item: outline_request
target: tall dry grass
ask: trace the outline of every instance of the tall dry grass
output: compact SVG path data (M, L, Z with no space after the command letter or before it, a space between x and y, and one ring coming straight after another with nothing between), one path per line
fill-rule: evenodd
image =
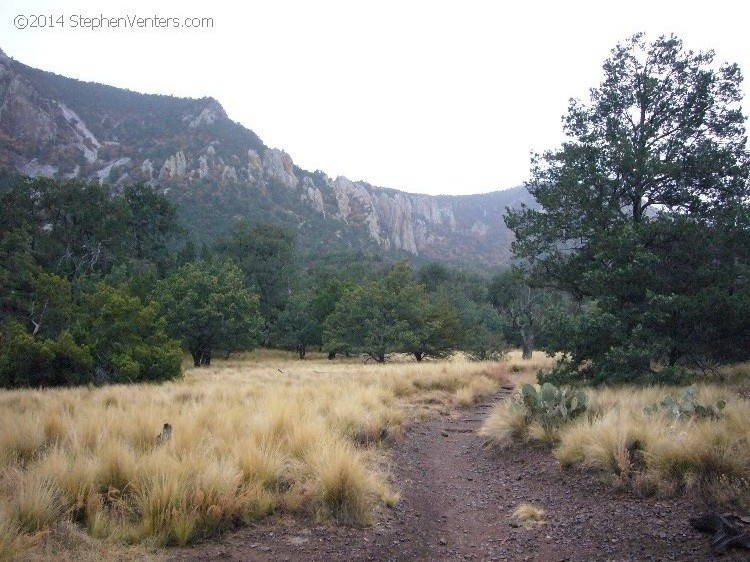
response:
M211 368L188 370L183 380L161 384L48 390L14 390L0 394L0 559L22 553L33 537L71 520L91 538L119 544L181 545L235 525L256 520L278 511L316 520L334 520L341 524L368 525L378 505L392 506L399 496L381 467L382 445L397 437L412 405L428 397L445 408L465 405L498 387L497 373L487 364L460 361L364 365L355 362L297 361L284 354L261 352L220 362ZM160 445L156 438L165 422L173 426L172 438Z
M733 503L750 508L750 412L750 402L730 387L709 384L698 387L696 399L699 404L712 405L723 399L727 405L718 418L672 417L662 411L655 413L645 413L644 408L662 400L665 395L679 396L682 389L663 387L637 388L625 387L588 390L590 404L587 414L569 425L560 427L552 437L535 430L534 423L526 418L524 411L512 407L510 402L498 404L480 431L490 441L502 449L520 441L552 441L553 453L563 466L598 470L610 474L617 485L630 486L645 494L671 495L684 490L699 492L709 501L720 504Z

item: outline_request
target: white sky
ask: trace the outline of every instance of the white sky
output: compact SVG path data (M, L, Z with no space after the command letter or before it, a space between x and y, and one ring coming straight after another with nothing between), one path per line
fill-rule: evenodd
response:
M504 3L499 1L323 0L84 1L0 0L0 46L8 55L28 65L72 77L146 92L218 99L230 117L256 132L267 145L285 149L300 167L413 192L467 194L517 186L528 177L530 151L556 147L562 139L560 121L570 97L583 97L601 80L601 65L614 45L637 31L645 31L650 39L674 32L693 50L715 49L718 61L738 62L746 75L750 74L750 44L747 15L739 1L535 1ZM192 30L156 29L87 30L70 28L73 16L213 17L214 29ZM63 17L64 27L17 30L13 24L17 15ZM746 100L750 100L750 83L745 82Z

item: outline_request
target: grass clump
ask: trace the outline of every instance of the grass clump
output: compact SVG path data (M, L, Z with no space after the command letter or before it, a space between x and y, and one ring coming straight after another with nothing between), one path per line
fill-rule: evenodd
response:
M525 502L518 505L510 515L509 520L511 526L529 529L537 526L546 524L544 517L546 514L546 510Z
M15 516L5 509L0 509L0 560L10 560L21 551L20 538L22 531L21 524Z
M672 495L684 491L697 493L714 505L749 505L750 497L748 487L743 485L750 474L750 435L747 430L750 417L750 402L730 389L712 384L682 389L659 387L638 388L634 387L603 388L590 391L589 409L571 424L562 425L557 430L553 453L563 466L595 470L610 474L615 484L629 487L644 494ZM500 447L507 447L517 441L549 441L549 435L533 420L521 415L510 401L497 406L480 431L489 442ZM722 493L719 481L733 488L733 494ZM665 407L664 395L679 396L680 400L667 401Z

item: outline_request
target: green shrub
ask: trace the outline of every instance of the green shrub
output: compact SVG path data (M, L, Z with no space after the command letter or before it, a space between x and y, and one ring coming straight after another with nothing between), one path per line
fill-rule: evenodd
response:
M79 384L84 384L93 381L93 360L88 347L77 345L69 332L63 331L56 340L48 339L36 339L19 325L15 324L9 327L0 344L0 386L11 388L27 386L53 386Z
M169 340L158 346L152 345L141 345L136 347L133 351L133 357L140 367L140 371L139 376L140 380L155 381L168 380L180 376L182 364L182 351L179 343L175 340Z
M122 290L101 283L94 292L84 297L77 326L79 337L89 345L96 359L97 383L123 383L167 380L180 376L182 358L179 343L166 335L166 324L155 303L144 304L140 298L132 296Z

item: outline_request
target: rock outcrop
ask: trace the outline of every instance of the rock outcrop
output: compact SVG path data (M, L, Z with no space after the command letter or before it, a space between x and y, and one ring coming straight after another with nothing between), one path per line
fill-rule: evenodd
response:
M227 216L215 216L211 220L230 221L248 210L269 212L274 220L285 220L295 227L314 222L316 235L342 241L352 247L351 242L363 238L385 251L423 256L433 259L474 261L493 266L508 261L511 236L501 220L505 207L532 201L525 189L471 196L441 197L411 194L338 176L334 181L321 172L302 171L284 150L266 147L255 134L229 119L218 101L211 98L196 100L144 95L99 85L84 83L29 68L0 53L0 165L11 166L25 175L85 179L122 185L139 180L178 197L190 195L193 206L203 200L208 207L222 209ZM210 197L235 197L235 204L216 207Z
M296 188L298 184L298 180L294 173L294 167L291 157L284 151L277 149L267 149L263 158L263 167L265 174L268 178L277 182L287 188L292 189Z

